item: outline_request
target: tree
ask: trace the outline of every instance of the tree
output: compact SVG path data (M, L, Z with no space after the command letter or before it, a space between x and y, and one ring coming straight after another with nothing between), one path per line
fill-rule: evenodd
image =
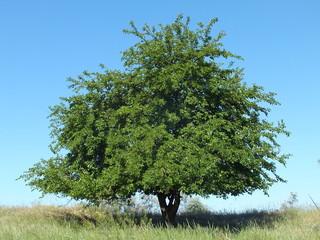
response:
M196 194L203 196L215 195L224 198L254 191L260 189L267 193L268 188L276 182L284 181L276 172L276 163L284 164L288 156L280 153L280 147L276 140L279 134L289 135L282 120L276 124L267 121L266 116L270 110L266 104L277 105L274 93L265 93L263 87L255 85L249 86L243 81L243 69L234 66L232 60L240 60L240 57L224 49L220 40L225 35L222 31L213 38L212 29L217 19L211 20L209 24L198 23L198 29L190 30L190 19L179 15L173 23L156 27L145 25L140 32L132 21L130 30L123 31L138 37L139 41L123 53L124 71L109 70L102 66L103 72L85 73L77 78L70 78L69 83L74 95L61 98L61 103L51 108L51 135L53 141L50 147L55 156L47 160L41 160L21 176L29 185L45 194L52 193L95 203L117 199L128 199L138 192L157 196L163 217L169 223L175 225L181 192L187 195Z
M197 215L202 214L206 214L210 213L210 209L202 203L199 197L195 197L191 198L187 201L185 210L183 211L188 214L193 214Z

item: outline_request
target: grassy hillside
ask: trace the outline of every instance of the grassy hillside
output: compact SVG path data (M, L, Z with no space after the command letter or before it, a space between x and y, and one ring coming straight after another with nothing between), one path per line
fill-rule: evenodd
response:
M320 211L316 210L306 210L291 208L282 211L268 212L258 212L254 211L240 214L219 214L187 215L179 216L180 227L176 228L165 228L159 226L159 216L153 216L154 220L152 221L146 217L140 216L133 216L133 214L113 215L109 212L92 207L77 206L71 207L36 206L32 207L0 207L0 240L32 240L36 239L69 240L100 240L140 239L138 240L150 239L154 240L161 239L169 239L180 240L193 239L197 240L216 239L245 239L264 240L273 239L277 240L282 239L320 239Z

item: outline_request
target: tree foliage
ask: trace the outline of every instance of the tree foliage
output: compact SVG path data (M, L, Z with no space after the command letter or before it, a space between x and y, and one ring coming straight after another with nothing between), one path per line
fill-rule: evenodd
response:
M203 196L214 195L225 198L229 196L252 192L258 189L266 191L273 183L285 181L276 173L276 163L284 164L288 156L280 153L280 147L276 140L279 134L288 134L282 121L275 123L269 122L266 117L270 110L266 105L278 105L273 93L265 92L261 86L254 85L250 86L243 81L243 69L234 66L233 62L242 58L224 49L220 40L225 35L222 31L213 37L212 29L217 19L211 20L207 26L199 22L196 30L190 30L190 19L179 15L173 23L156 27L145 25L140 31L132 21L130 29L123 32L136 36L139 41L123 53L122 59L125 70L108 70L102 65L104 72L85 73L77 78L70 78L69 83L74 95L61 98L61 103L51 108L51 135L53 139L51 146L54 157L37 163L25 173L22 177L29 185L45 194L52 193L97 203L102 200L127 199L139 192L166 197L172 197L172 203L178 200L173 196L177 193L196 194Z
M199 197L194 197L187 200L186 206L184 210L184 213L188 214L197 215L206 214L210 213L210 209L205 205L202 203Z

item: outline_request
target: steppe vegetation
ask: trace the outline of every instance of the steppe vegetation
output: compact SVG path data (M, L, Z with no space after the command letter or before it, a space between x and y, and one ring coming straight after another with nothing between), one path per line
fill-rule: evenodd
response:
M205 212L197 214L187 213L183 213L178 216L179 227L175 228L161 226L161 216L156 214L128 211L117 212L110 208L100 208L91 206L77 205L70 207L62 207L38 205L31 207L0 207L0 240L29 240L42 239L40 240L52 239L61 240L66 239L70 240L129 239L150 239L154 240L161 239L200 239L204 240L209 239L261 239L265 240L272 239L320 239L320 211L317 209L302 209L291 207L284 208L280 210L270 211L249 211L241 213L215 213Z

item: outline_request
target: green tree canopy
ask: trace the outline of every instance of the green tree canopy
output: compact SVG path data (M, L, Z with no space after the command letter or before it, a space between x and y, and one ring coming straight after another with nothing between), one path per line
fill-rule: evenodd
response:
M94 203L116 199L127 199L139 192L158 196L161 209L164 217L173 223L180 201L180 191L187 195L196 194L203 196L214 195L225 198L229 196L252 192L258 189L265 191L274 183L284 181L276 172L276 162L283 164L288 156L280 153L280 147L276 140L279 134L288 134L282 121L275 123L267 121L266 116L270 110L267 105L278 105L273 93L265 93L263 88L256 85L248 86L243 80L243 69L234 66L231 62L242 58L224 49L220 40L225 35L222 31L213 38L212 29L217 19L211 20L207 26L198 22L198 29L190 30L190 19L179 15L173 23L156 27L146 25L140 30L131 22L131 29L123 32L138 37L139 41L123 53L124 71L107 70L103 65L103 73L96 72L92 73L87 72L75 79L68 79L74 95L61 98L61 103L51 108L52 149L54 157L41 161L28 170L22 177L29 185L45 194L52 193L70 197L78 200L83 199Z

